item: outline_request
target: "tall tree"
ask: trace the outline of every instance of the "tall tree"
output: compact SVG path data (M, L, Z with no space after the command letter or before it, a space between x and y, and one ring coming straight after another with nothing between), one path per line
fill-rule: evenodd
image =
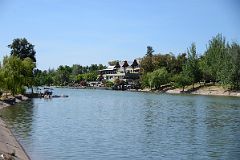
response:
M1 63L0 64L0 93L1 93L4 88L5 82L4 83L4 78L3 71ZM0 95L1 95L2 94L0 94Z
M28 57L34 62L36 62L36 60L35 56L36 52L34 48L34 44L33 46L32 44L28 42L26 38L18 38L13 40L12 44L11 44L7 46L11 49L11 53L10 54L14 56L17 56L22 60Z
M182 92L184 92L185 86L192 84L191 83L191 82L188 76L186 75L182 72L180 74L176 74L172 77L172 81L174 82L175 87L182 87Z
M21 74L24 72L21 72L25 69L23 66L22 62L19 57L13 56L9 56L11 57L6 56L3 60L3 64L2 73L4 78L2 80L4 83L4 90L10 91L14 96L17 93L23 92L22 91L25 84L24 83L24 79L25 77Z
M240 89L240 45L235 42L233 42L230 47L229 51L231 56L230 62L232 65L232 67L230 71L230 83L233 89Z
M166 69L167 68L161 68L157 70L156 70L151 73L152 74L151 78L153 78L153 85L155 89L160 89L161 85L167 84L169 81L169 74Z
M141 62L141 66L144 73L151 72L154 70L153 59L153 53L154 51L152 47L151 46L147 46L147 52L145 56L143 58Z
M70 83L70 77L71 71L72 73L71 67L70 67L66 65L64 66L60 65L57 70L56 73L56 80L55 80L58 85L68 85L66 84Z
M189 47L187 51L188 55L188 58L184 68L184 72L186 76L187 75L192 83L194 89L194 83L198 82L199 80L200 82L201 75L200 68L199 70L198 57L196 51L196 45L193 43L192 42L190 49Z
M76 75L81 74L82 74L82 69L83 67L81 65L77 64L73 64L72 69L72 74L76 76Z
M151 56L149 57L153 56L154 51L152 47L151 46L147 46L147 51L146 56Z
M220 34L217 35L210 40L208 45L207 50L203 56L203 60L201 69L203 73L203 74L211 76L210 77L211 81L215 82L220 80L219 77L223 73L220 73L221 68L224 60L226 49L226 44L225 37L224 37Z
M26 87L31 88L33 94L34 77L33 71L36 66L35 62L34 64L32 60L33 59L31 59L28 57L26 58L22 61L23 68L21 72L21 73L24 77L24 82L25 86L28 86Z

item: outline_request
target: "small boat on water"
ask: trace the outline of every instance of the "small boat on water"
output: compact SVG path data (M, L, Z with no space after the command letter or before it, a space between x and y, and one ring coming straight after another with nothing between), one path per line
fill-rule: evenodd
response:
M50 88L46 88L45 86L44 90L45 88L44 94L43 92L42 97L46 99L55 98L66 98L70 96L66 95L51 95L53 94L52 90L54 89Z

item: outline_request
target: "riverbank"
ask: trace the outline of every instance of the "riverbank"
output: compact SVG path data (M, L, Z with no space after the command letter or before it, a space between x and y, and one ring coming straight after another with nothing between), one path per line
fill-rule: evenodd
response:
M236 97L240 97L240 90L236 91L230 90L223 87L219 85L212 85L212 84L204 86L205 85L201 85L197 84L196 85L194 89L192 89L192 86L187 86L183 92L182 89L183 88L174 88L168 87L170 88L165 88L162 90L151 90L150 88L138 89L127 89L123 91L126 91L137 92L158 93L177 94L203 95L216 96L227 96ZM87 89L112 90L110 87L74 87L64 86L59 86L55 88L60 88L79 89ZM122 91L121 89L120 91Z
M131 90L129 91L143 92L147 92L153 93L151 92L158 93L176 94L181 94L198 95L215 96L227 96L236 97L240 97L240 90L236 91L225 89L224 87L216 85L210 85L208 86L197 86L196 88L192 89L192 86L186 87L187 88L183 91L182 92L182 88L166 88L163 90L151 90L150 88L146 88L137 90Z
M29 156L27 155L25 151L21 145L14 136L10 129L9 129L7 125L1 118L1 115L0 118L0 160L30 160ZM17 103L18 103L22 101L26 101L28 98L24 96L20 95L19 97L18 95L15 101ZM0 110L6 107L8 107L12 105L5 103L2 101L0 101Z
M180 90L179 88L167 90L166 93L173 94L180 94L185 93L185 94L202 95L219 96L225 96L240 97L240 91L234 91L223 88L225 87L219 86L211 85L213 86L201 86L194 89L189 89L184 92L183 93L181 88Z

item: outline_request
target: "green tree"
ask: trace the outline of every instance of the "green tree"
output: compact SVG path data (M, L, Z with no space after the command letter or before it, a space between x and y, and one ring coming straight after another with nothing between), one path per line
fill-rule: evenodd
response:
M84 73L83 72L82 70L83 68L84 67L78 64L73 64L72 69L72 74L76 76L76 75Z
M97 78L97 73L95 72L88 72L90 73L85 73L83 76L85 81L89 82L90 81L95 81Z
M143 74L140 78L140 82L141 88L151 87L149 85L148 77L149 79L148 74L149 74L151 73L147 73Z
M185 76L189 77L189 79L191 82L193 86L194 89L194 83L199 82L201 78L201 74L198 62L198 57L196 51L196 45L193 43L192 42L190 49L189 47L187 51L188 55L187 61L184 67L183 74L184 72Z
M89 68L89 72L93 72L98 70L98 65L96 64L91 64L91 66Z
M154 70L153 59L153 53L154 51L152 47L150 46L147 47L147 52L146 54L143 58L141 62L141 67L143 71L143 73L152 72Z
M82 74L78 74L76 78L76 82L80 83L80 82L84 80L84 75Z
M177 74L173 76L172 81L173 81L175 86L178 87L182 87L182 91L184 91L185 87L186 86L191 84L191 82L189 78L184 74L182 72L179 74Z
M232 68L231 69L228 73L230 74L229 79L230 77L230 82L229 84L231 85L232 89L240 89L240 45L235 42L234 42L230 45L228 50L230 55L230 62L229 66L231 63Z
M33 94L34 77L33 71L36 66L35 62L34 64L32 60L33 59L31 59L28 57L26 58L23 60L22 59L22 64L23 70L22 68L21 74L22 74L24 78L24 82L25 86L28 86L26 87L31 88Z
M179 74L183 71L183 67L185 64L187 60L186 53L183 53L178 55L174 64L174 69L173 73L175 74Z
M98 66L98 70L101 70L107 68L107 67L102 64L99 64Z
M2 94L3 88L4 90L4 85L5 85L3 71L1 63L0 66L0 91ZM0 95L1 95L1 94L0 94Z
M152 78L152 85L153 85L155 89L160 89L161 85L167 84L169 81L169 74L167 70L165 69L167 68L161 68L152 72L150 78Z
M153 48L151 46L147 46L147 51L146 56L148 56L152 57L154 52Z
M71 67L70 67L66 65L64 66L60 65L56 71L56 74L55 81L57 85L62 85L64 86L70 83L70 75L72 71Z
M2 72L3 78L2 80L4 84L3 87L4 90L9 91L14 95L23 91L24 85L24 81L25 77L22 75L22 71L25 69L20 58L19 58L15 56L9 56L11 57L6 56L5 58L4 56L3 63Z
M210 76L211 81L215 82L220 80L221 72L222 67L221 67L225 62L224 58L226 54L226 42L225 37L224 37L220 34L218 34L218 35L212 38L212 40L210 40L206 51L203 56L203 61L201 67L201 69L204 75L208 75L209 78Z
M22 60L28 57L34 62L36 62L36 60L35 56L36 52L34 48L34 44L33 46L32 44L28 42L26 38L18 38L13 40L12 44L8 45L8 46L11 50L10 54L14 56L17 56Z

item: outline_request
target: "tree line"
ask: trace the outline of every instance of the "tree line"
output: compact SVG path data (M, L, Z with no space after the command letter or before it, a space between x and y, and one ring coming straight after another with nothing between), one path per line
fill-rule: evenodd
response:
M61 86L72 85L77 83L81 83L81 85L86 85L86 82L91 81L95 81L98 76L98 71L107 67L101 64L97 65L98 64L93 64L89 66L83 66L76 64L70 66L64 65L66 66L60 65L57 69L41 70L36 68L36 52L33 45L29 42L28 42L26 38L18 38L13 40L13 42L8 46L11 50L10 55L4 57L2 63L0 63L0 96L4 92L10 92L14 95L20 93L24 93L27 87L33 90L33 86L40 86L47 85L49 86L54 85Z
M197 53L196 46L193 42L187 50L187 53L183 53L176 56L172 54L153 54L154 52L153 48L150 46L147 47L147 53L143 58L141 62L142 74L140 82L143 88L147 87L155 89L160 89L161 85L169 84L173 85L177 87L182 87L184 91L184 86L191 85L194 89L194 84L200 82L207 83L211 82L213 83L218 83L233 90L233 89L240 90L240 45L236 42L229 43L221 34L218 34L209 41L206 51L201 55Z
M152 89L162 89L163 86L172 86L185 88L185 86L191 85L194 89L194 84L202 82L203 83L217 83L227 87L233 90L240 90L240 45L236 42L230 43L226 41L225 37L220 34L218 34L210 40L207 46L206 51L202 54L197 53L196 45L193 42L187 50L187 53L182 53L176 56L172 53L166 54L155 54L155 52L151 46L147 46L147 51L140 64L141 68L141 74L139 82L141 87L144 88L148 87ZM11 50L10 55L4 57L2 63L0 63L0 93L4 91L13 93L11 94L23 93L26 87L32 88L34 86L53 85L62 86L78 84L85 85L90 81L95 81L98 77L98 70L106 69L106 66L99 64L93 64L89 66L84 66L77 64L70 66L64 65L66 66L60 65L57 69L41 70L36 68L36 61L34 45L28 42L26 38L17 38L8 46ZM108 64L117 64L119 61L112 61ZM104 82L108 86L114 85L109 82Z
M77 64L75 64L71 66L65 65L66 66L60 65L56 70L52 69L42 71L38 69L35 69L34 71L35 83L36 86L41 86L46 85L51 86L49 85L62 86L78 84L85 86L87 82L97 80L98 76L98 70L101 70L107 67L101 64L97 65L98 64L93 64L89 66L84 66Z

